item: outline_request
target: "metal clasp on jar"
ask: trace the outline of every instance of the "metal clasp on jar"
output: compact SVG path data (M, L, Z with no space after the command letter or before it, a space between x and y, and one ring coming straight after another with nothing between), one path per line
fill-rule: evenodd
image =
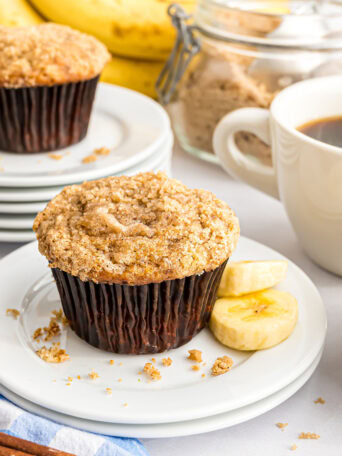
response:
M194 31L196 30L196 26L187 23L192 18L177 4L171 4L168 9L168 13L177 32L176 40L172 51L158 78L155 86L159 99L162 104L167 104L170 100L176 88L178 82L181 78L194 55L198 53L200 49L200 43L199 38L195 36Z

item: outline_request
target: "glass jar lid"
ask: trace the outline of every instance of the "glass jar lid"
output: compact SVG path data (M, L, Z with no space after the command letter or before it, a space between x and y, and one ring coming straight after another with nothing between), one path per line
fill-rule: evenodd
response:
M342 48L342 0L199 0L195 16L195 24L202 33L220 39L256 45L323 50Z

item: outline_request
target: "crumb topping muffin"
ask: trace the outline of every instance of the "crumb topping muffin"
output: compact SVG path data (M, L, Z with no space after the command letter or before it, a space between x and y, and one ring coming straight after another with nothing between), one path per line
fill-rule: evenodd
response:
M0 86L10 88L26 87L59 84L90 79L100 74L104 66L110 59L110 55L104 45L95 38L66 26L52 23L48 23L25 27L12 27L0 26Z
M227 260L236 246L239 235L239 225L236 216L226 203L218 199L209 191L189 188L177 180L169 178L163 173L141 173L131 177L111 177L67 187L49 203L43 212L39 213L34 222L34 230L37 234L40 252L48 258L51 268L58 268L85 281L138 285L154 283L181 278L213 270Z

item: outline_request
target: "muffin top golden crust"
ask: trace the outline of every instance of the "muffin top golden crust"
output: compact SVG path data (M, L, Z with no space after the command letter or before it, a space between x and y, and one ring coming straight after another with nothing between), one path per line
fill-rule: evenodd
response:
M12 27L0 26L0 86L12 88L60 84L90 79L100 74L105 64L110 59L110 55L104 45L95 38L91 36L72 29L66 26L52 23L46 23L33 26L21 27Z
M210 191L190 189L177 180L169 178L163 173L141 173L131 177L111 177L67 187L49 203L45 209L36 217L33 228L37 235L40 251L49 261L51 267L58 268L85 281L138 285L186 277L215 269L223 263L231 254L237 243L239 235L239 224L236 216L226 203L218 199Z

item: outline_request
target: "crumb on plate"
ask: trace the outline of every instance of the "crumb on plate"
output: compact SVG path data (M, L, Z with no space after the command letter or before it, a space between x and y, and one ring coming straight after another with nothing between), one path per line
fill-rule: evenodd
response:
M49 156L48 157L51 159L58 161L62 159L63 157L63 155L61 154L51 153L47 155Z
M43 334L42 328L40 327L41 328L37 328L34 332L32 336L33 340L36 340L39 344L39 339Z
M40 349L36 351L36 354L44 361L50 363L61 363L66 361L70 359L70 357L66 352L65 350L60 348L60 344L59 342L57 343L53 343L51 347L49 349L45 346L41 347Z
M172 360L169 356L168 358L163 358L162 360L162 364L165 366L171 366L173 361Z
M108 387L106 388L106 392L108 395L112 395L112 388Z
M199 371L200 369L201 368L197 365L193 365L192 364L191 369L195 371Z
M298 448L296 444L293 444L290 448L291 451L294 451Z
M82 163L86 164L91 163L96 161L98 157L94 154L91 154L87 156L82 159Z
M203 378L206 376L204 373L200 376Z
M230 370L233 365L233 361L230 357L226 356L222 356L224 357L218 357L214 363L211 369L211 372L212 376L216 376L224 374Z
M199 363L202 362L202 352L200 350L192 349L193 350L188 350L189 355L188 358L189 360L194 361Z
M159 380L162 378L159 370L151 363L146 363L143 370L152 380Z
M94 153L97 155L101 155L106 156L110 154L110 149L106 147L99 147L101 148L94 149Z
M114 365L114 363L115 363L113 359L112 358L109 362L110 365Z
M94 380L100 377L98 373L93 370L95 369L92 369L90 373L87 375L93 380Z
M317 398L314 402L316 404L325 404L325 400L321 397Z
M6 310L6 314L7 316L11 316L15 319L17 319L20 314L20 311L16 309L12 308L7 308Z

